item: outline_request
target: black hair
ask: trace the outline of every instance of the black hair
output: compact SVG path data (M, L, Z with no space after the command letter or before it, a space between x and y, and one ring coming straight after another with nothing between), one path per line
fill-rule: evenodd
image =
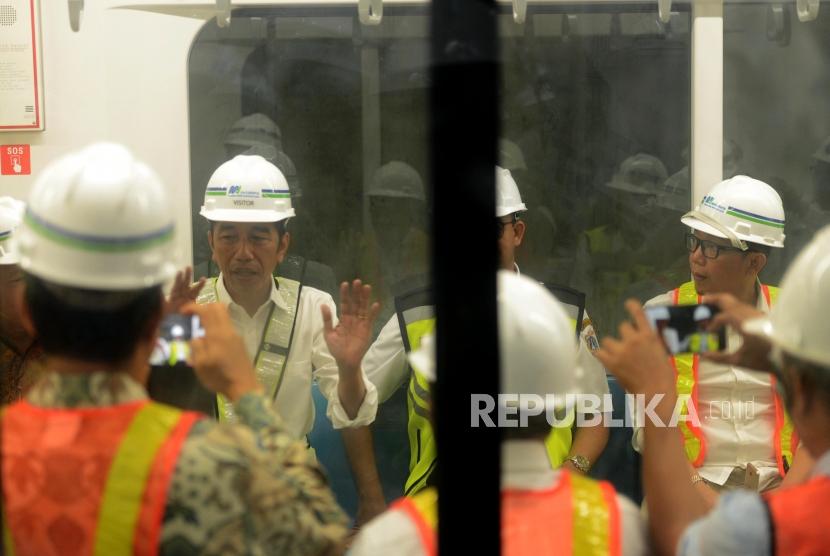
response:
M814 401L819 400L824 404L826 408L830 411L830 368L798 358L788 353L784 352L782 355L785 368L789 367L794 369L798 380L802 382L803 386L803 390L808 397L806 401L807 408L809 409ZM784 381L788 398L792 395L792 391L789 385ZM788 405L793 400L789 399L787 401Z
M150 327L160 315L162 308L162 297L161 286L154 286L146 289L116 292L68 287L55 284L27 274L26 279L25 297L41 346L46 354L112 364L122 363L132 355L139 339L152 333Z

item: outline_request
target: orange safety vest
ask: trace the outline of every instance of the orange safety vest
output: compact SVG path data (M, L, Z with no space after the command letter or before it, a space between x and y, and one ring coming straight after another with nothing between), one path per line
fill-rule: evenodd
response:
M501 536L502 554L506 556L540 555L617 556L621 554L621 523L615 489L609 482L600 482L563 470L556 486L542 490L506 489L502 491ZM423 550L429 556L436 556L437 492L431 488L395 503L392 508L404 511L414 523L419 533Z
M774 441L776 457L779 472L783 477L789 469L798 444L798 437L776 388L775 376L771 376L771 384L774 403L775 422ZM687 396L699 416L700 414L698 403L699 369L699 354L681 354L671 358L676 374L676 392L678 396ZM687 457L694 467L699 467L703 464L707 451L706 439L701 428L690 420L679 420L678 425L683 437ZM696 291L694 282L690 281L672 291L672 301L673 305L687 305L701 303L701 298ZM778 288L761 284L761 291L770 307L775 303L778 293ZM681 415L687 416L689 412L687 403L681 406Z
M142 401L106 407L67 409L41 408L22 401L7 408L2 417L4 543L6 555L58 556L73 555L157 554L168 488L182 445L199 414L179 410L159 403Z
M827 554L827 548L830 543L830 514L823 510L830 502L830 477L818 476L803 484L764 495L770 516L774 543L772 554L792 556L815 556Z

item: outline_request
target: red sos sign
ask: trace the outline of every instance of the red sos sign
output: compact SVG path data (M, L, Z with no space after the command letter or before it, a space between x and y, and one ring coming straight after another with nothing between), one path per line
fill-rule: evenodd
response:
M30 150L30 145L2 145L0 148L0 174L5 175L31 175Z

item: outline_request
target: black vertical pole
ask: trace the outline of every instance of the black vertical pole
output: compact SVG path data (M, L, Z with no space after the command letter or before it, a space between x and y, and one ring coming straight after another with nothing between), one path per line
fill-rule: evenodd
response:
M493 0L434 0L431 5L431 182L433 204L433 280L436 301L438 378L433 402L438 447L439 549L443 553L486 554L499 554L500 523L499 502L500 439L498 429L471 426L471 394L496 394L498 390L498 349L496 319L496 271L498 263L495 220L495 171L498 130L498 80L496 12Z

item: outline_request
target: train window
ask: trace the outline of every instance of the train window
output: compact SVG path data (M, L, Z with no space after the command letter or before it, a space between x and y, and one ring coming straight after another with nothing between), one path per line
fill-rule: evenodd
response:
M374 328L376 336L384 326L397 326L394 298L426 286L429 258L427 188L429 34L427 10L386 8L381 25L363 26L353 5L347 8L235 10L229 28L219 28L211 21L204 26L192 48L189 63L194 260L197 275L218 275L207 240L207 222L198 215L207 183L215 168L237 154L260 154L278 166L288 180L296 216L288 224L291 240L286 258L275 273L338 297L337 283L358 277L373 285L383 308ZM409 473L410 447L407 430L406 384L409 378L405 360L395 360L395 368L377 380L381 404L373 429L384 493L389 501L401 495ZM340 503L354 515L357 508L356 492L339 432L334 431L326 415L326 402L314 385L315 420L308 439L327 470Z
M587 294L587 312L600 335L612 334L624 316L622 301L629 296L645 300L665 292L689 277L679 217L690 208L688 149L690 134L690 15L681 4L668 25L659 22L653 5L627 6L624 11L609 11L608 7L551 8L548 13L535 6L523 25L515 24L510 14L501 18L502 84L502 162L514 175L527 205L525 239L516 256L520 270L539 280L576 289Z
M777 285L785 269L818 229L830 223L830 105L826 101L826 92L830 87L830 3L821 2L817 19L801 23L797 15L796 3L728 3L724 10L724 136L738 155L730 172L740 172L765 181L775 188L783 199L786 217L784 250L774 249L762 280Z
M211 172L235 154L262 154L279 166L288 179L297 216L290 222L291 246L277 273L336 296L336 282L359 276L374 285L383 308L374 333L395 319L395 301L427 285L429 265L428 162L429 25L426 8L386 6L380 26L362 26L353 7L236 9L229 27L207 23L194 42L189 61L189 98L194 257L197 275L217 276L207 239L207 224L198 214ZM669 25L658 23L653 3L636 4L534 5L524 24L515 23L508 6L502 6L498 19L502 69L500 163L512 173L528 210L519 216L528 230L514 260L520 271L552 285L569 287L587 293L587 311L600 334L612 333L623 316L621 302L627 295L646 299L670 289L689 276L679 216L691 207L687 154L690 134L690 19L687 6L679 5ZM412 451L407 431L406 377L377 381L382 400L373 432L386 499L398 497L411 482ZM309 440L329 472L340 502L353 513L356 509L354 486L338 434L331 430L320 395Z

